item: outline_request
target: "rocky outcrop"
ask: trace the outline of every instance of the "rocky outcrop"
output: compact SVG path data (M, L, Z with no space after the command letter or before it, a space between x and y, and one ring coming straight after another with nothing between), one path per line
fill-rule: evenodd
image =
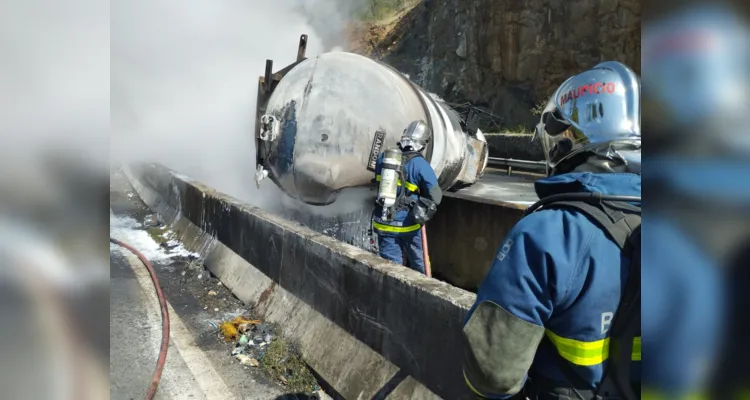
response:
M536 118L530 109L544 101L560 83L569 76L605 60L619 60L640 72L640 25L641 3L636 0L424 0L403 17L386 38L366 50L372 56L377 56L410 76L415 82L450 102L462 103L467 101L491 111L501 121L494 121L505 128L521 125L532 128Z

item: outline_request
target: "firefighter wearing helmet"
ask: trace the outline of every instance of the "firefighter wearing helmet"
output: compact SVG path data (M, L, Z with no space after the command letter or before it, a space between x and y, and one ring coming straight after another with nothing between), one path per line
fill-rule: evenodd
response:
M640 377L630 373L638 370L640 362L640 156L640 82L633 70L618 62L604 62L565 81L548 101L537 127L536 139L541 141L547 160L549 176L534 183L539 200L512 229L500 245L490 270L478 290L476 302L468 313L463 331L464 343L463 373L468 387L479 397L504 399L516 395L531 399L638 399Z
M379 255L384 258L400 264L404 263L403 254L407 258L409 267L425 274L425 262L423 254L421 228L435 213L442 198L442 193L435 173L430 165L421 154L431 139L431 129L422 119L410 123L404 131L397 148L387 149L378 157L375 170L376 178L379 184L376 206L373 216L373 230L377 236Z

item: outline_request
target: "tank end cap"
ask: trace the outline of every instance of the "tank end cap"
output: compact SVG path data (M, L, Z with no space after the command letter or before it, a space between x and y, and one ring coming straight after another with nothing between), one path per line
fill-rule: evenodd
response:
M262 115L260 123L260 127L259 138L264 141L272 142L278 137L279 131L279 122L277 118L271 115Z

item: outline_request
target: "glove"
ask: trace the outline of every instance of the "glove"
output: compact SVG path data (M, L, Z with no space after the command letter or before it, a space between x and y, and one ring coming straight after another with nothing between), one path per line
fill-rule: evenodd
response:
M419 197L417 201L413 205L410 210L409 215L416 222L420 224L424 224L431 219L435 214L437 210L437 205L432 201L428 199L423 197Z

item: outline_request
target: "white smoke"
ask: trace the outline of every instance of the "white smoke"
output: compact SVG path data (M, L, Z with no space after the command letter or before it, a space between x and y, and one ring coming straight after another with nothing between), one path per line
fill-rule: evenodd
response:
M218 190L258 205L267 205L283 197L270 180L262 181L262 193L255 189L254 176L255 168L254 127L258 77L263 74L266 59L274 60L274 71L295 61L300 34L308 34L307 57L313 56L345 44L344 25L347 18L341 6L346 0L317 0L313 2L289 0L223 0L186 2L177 0L120 0L112 3L111 17L112 57L112 158L121 161L155 161L212 186Z

